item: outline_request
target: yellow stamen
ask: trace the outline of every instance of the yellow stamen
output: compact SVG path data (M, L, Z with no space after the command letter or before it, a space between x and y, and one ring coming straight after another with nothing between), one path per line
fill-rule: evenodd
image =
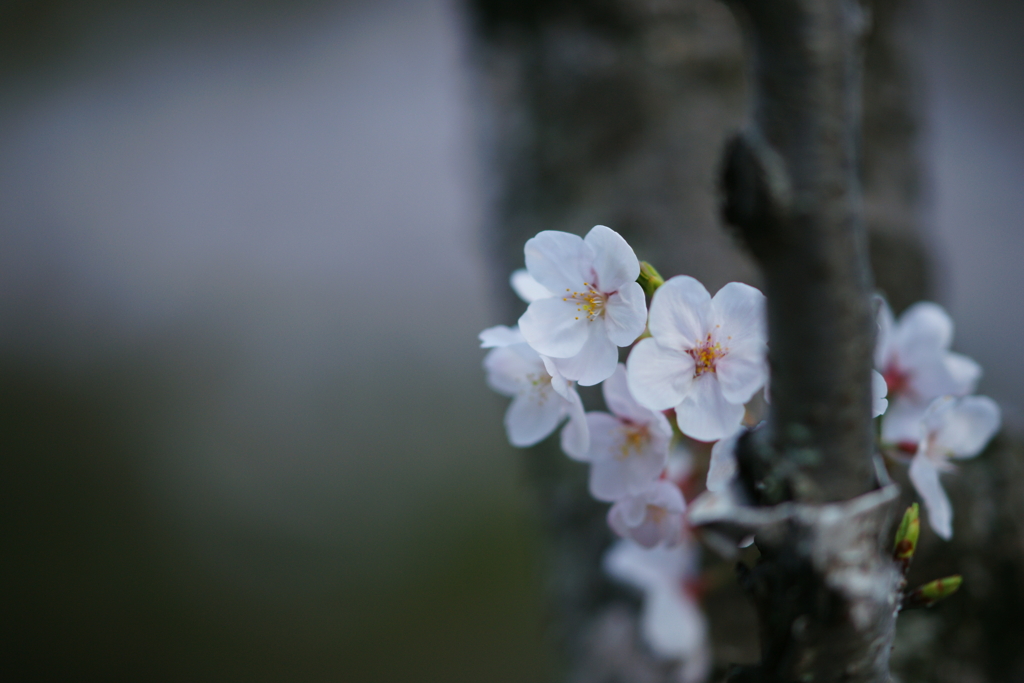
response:
M551 381L551 376L546 373L530 373L526 375L526 379L531 383L532 395L539 405L543 405L547 400L552 390Z
M689 355L695 360L695 372L694 376L698 377L707 372L716 372L717 361L727 354L728 348L723 348L720 342L713 342L711 334L708 333L706 340L695 348L688 350Z
M639 455L650 439L649 431L647 425L627 425L622 427L623 439L619 452L615 457L620 461L628 459L631 454Z
M577 312L583 314L590 322L603 315L607 298L604 294L596 290L590 283L584 282L585 291L571 291L566 288L567 295L563 297L563 301L575 301L577 304ZM574 317L578 320L579 316Z

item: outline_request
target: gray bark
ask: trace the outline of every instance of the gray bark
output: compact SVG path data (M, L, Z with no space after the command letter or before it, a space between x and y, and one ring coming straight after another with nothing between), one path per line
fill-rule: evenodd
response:
M859 144L861 97L861 39L867 20L857 0L782 0L770 3L733 0L737 16L746 26L752 47L753 79L752 123L729 143L723 177L725 220L737 227L762 268L768 308L772 409L756 478L762 503L794 498L806 501L840 501L859 495L871 489L874 442L870 417L870 377L874 339L871 284L859 178Z

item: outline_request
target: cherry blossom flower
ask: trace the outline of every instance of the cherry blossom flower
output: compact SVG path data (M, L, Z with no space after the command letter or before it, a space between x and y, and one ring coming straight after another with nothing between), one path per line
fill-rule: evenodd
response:
M538 354L523 339L518 329L500 326L482 331L480 337L483 347L492 349L483 360L488 384L496 392L514 398L505 415L504 422L510 442L517 447L531 446L547 438L568 415L569 421L561 434L561 447L570 457L579 458L589 450L589 438L582 402L573 383L562 376L547 359Z
M626 380L625 366L619 363L614 374L602 384L605 401L612 413L588 412L586 416L590 439L590 448L584 459L591 463L589 485L591 494L598 500L613 502L628 495L637 495L648 489L666 468L672 436L671 426L663 414L640 406L629 392Z
M945 396L937 399L931 403L918 424L921 436L917 451L910 464L909 475L912 483L924 502L930 525L939 536L947 540L952 536L952 507L939 479L940 472L954 471L955 467L948 460L972 458L978 455L998 430L1001 420L999 406L991 399L984 396L972 396L960 398Z
M689 276L675 276L656 291L651 304L649 327L652 337L639 341L626 361L629 387L639 403L653 410L675 409L679 428L686 435L701 441L714 441L729 436L739 429L744 413L744 405L765 383L767 376L764 296L755 288L735 282L726 285L712 298L702 284Z
M646 305L642 287L636 281L641 268L634 252L619 234L604 226L596 226L583 238L560 231L543 231L526 243L525 252L527 270L537 284L553 294L546 297L534 299L518 322L526 340L537 352L549 358L562 375L585 386L594 385L608 378L614 372L618 359L617 346L629 346L643 333L646 322ZM531 286L524 288L520 295L533 296L540 292Z
M617 501L610 509L608 515L609 526L622 537L629 538L646 547L654 547L662 544L670 546L678 544L682 538L684 527L683 514L686 508L685 501L678 486L672 482L662 479L652 482L651 486L638 494L625 496Z
M679 682L684 683L704 683L710 674L711 654L707 621L696 596L696 586L699 576L699 549L689 535L684 542L672 548L645 549L627 540L621 540L609 549L603 560L603 568L609 576L640 591L643 596L640 624L642 636L654 654L663 659L680 661Z
M916 443L918 436L918 425L922 415L932 400L944 395L963 396L973 391L981 374L980 366L968 357L949 350L953 337L953 322L941 307L932 302L920 302L907 309L896 322L886 301L880 299L878 322L879 328L875 351L875 366L883 375L887 386L890 405L882 425L882 440L895 443Z

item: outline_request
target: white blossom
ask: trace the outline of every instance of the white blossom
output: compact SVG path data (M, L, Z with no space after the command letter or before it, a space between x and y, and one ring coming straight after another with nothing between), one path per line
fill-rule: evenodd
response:
M954 330L952 320L939 305L929 302L920 302L907 309L896 322L886 301L879 299L878 332L875 353L876 369L883 374L887 387L890 405L882 424L882 439L894 443L917 443L919 420L932 400L944 395L963 396L973 391L981 374L980 366L967 356L950 351Z
M730 436L739 429L744 413L744 405L766 383L767 375L764 297L757 289L741 283L728 283L712 298L701 283L689 276L676 276L665 282L654 294L650 312L649 327L652 337L640 341L632 351L627 362L629 387L638 401L652 410L675 408L679 428L686 435L701 441L713 441Z
M617 501L608 512L608 524L616 533L625 538L629 538L648 548L664 544L670 546L678 544L681 540L685 529L683 514L686 508L685 501L679 488L675 483L660 478L639 494L625 496Z
M972 396L960 398L945 395L932 402L918 423L920 439L916 453L911 462L909 472L910 479L925 505L930 525L940 537L948 540L952 535L952 507L939 479L940 472L955 470L949 460L970 458L978 455L999 428L1001 419L998 405L990 398L983 396Z
M619 234L604 226L596 226L583 238L561 231L543 231L526 243L525 252L527 270L537 284L550 292L550 296L534 299L518 322L526 340L537 352L549 358L562 375L585 386L594 385L608 378L614 372L618 359L617 346L629 346L642 334L646 323L646 305L642 287L636 282L640 268L634 252ZM540 292L531 286L522 290L521 295L532 296Z
M645 549L627 540L621 540L609 549L603 560L604 571L613 578L640 591L643 596L640 624L642 636L654 654L662 659L677 660L681 663L679 680L683 683L704 683L710 674L711 652L706 618L695 595L699 569L699 550L691 538L687 537L686 541L672 548Z
M573 383L562 376L548 359L542 357L526 343L516 328L497 326L480 332L481 345L493 349L485 356L484 363L488 385L496 392L514 398L505 415L504 423L510 441L514 446L523 447L534 445L552 433L568 415L569 421L561 434L561 447L569 455L578 459L589 450L589 438L582 402Z
M598 500L613 502L625 496L638 494L650 487L666 468L672 436L671 426L663 414L640 406L629 392L626 380L625 367L619 363L614 374L602 384L605 401L611 412L588 412L586 416L590 439L590 448L584 459L591 463L589 485L591 494Z

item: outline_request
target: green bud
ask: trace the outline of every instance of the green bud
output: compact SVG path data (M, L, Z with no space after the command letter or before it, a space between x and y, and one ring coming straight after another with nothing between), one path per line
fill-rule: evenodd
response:
M896 561L900 566L902 573L906 575L915 552L920 532L919 506L916 502L907 509L896 534L893 554Z
M904 600L903 609L909 609L923 607L929 607L942 600L954 594L962 584L963 580L961 575L953 575L932 581L919 587L907 595Z
M642 287L648 296L653 296L654 292L664 283L664 279L652 265L645 261L640 261L641 270L637 281Z

